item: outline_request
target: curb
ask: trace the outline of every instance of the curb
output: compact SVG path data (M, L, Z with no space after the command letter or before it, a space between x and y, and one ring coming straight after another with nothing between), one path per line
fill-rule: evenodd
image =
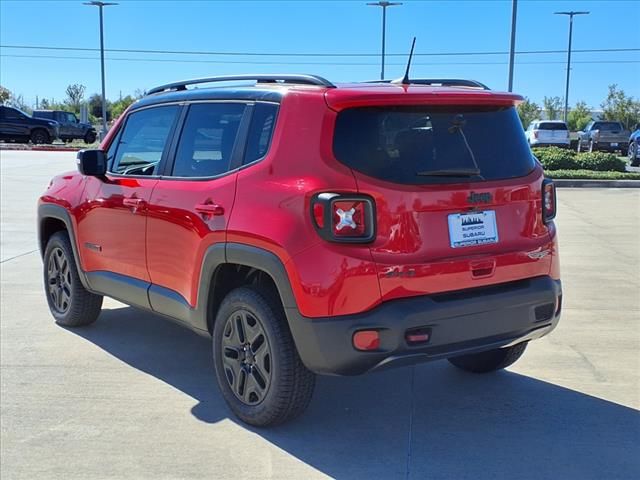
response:
M82 149L78 147L71 147L50 145L44 146L18 145L12 145L2 144L0 147L0 151L45 151L68 152L76 152Z
M640 180L600 180L578 179L553 179L554 186L561 188L640 188Z

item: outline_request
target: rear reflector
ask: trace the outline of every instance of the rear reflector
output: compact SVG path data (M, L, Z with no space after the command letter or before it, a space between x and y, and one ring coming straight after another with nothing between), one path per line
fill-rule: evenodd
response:
M363 330L356 332L353 336L353 343L354 347L358 350L364 351L377 350L380 345L380 339L378 331L372 330Z
M406 331L405 338L409 345L417 345L427 343L430 339L430 333L431 333L429 328L417 328Z

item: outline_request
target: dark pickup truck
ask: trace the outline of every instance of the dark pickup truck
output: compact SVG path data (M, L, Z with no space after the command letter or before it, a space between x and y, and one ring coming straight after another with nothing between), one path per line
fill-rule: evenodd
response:
M7 106L0 106L0 140L12 142L31 142L34 144L50 144L59 135L59 124L55 121L32 117L19 109Z
M627 155L628 145L628 140L631 133L625 128L621 122L611 121L592 121L585 127L584 131L578 132L578 143L577 148L578 152L582 152L587 151L591 152L596 151L602 151L613 152L617 150L621 151L622 155Z
M96 142L97 134L95 129L91 124L80 122L74 113L57 110L34 110L33 117L57 121L60 125L59 132L59 138L64 141L71 141L75 139L80 139L89 144Z

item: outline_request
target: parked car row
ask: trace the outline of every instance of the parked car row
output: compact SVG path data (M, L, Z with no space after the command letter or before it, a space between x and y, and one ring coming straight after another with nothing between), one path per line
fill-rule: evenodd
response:
M634 132L630 133L621 122L613 121L592 121L588 123L583 131L577 132L577 139L573 141L566 123L558 120L552 120L548 121L536 120L529 125L525 132L526 137L530 147L536 147L555 146L563 148L574 148L579 152L586 152L603 151L612 153L618 151L623 155L627 155L632 166L640 166L640 129L636 128Z
M97 138L96 130L91 124L80 122L74 113L54 110L36 110L30 115L16 108L5 106L0 106L0 140L16 142L30 142L36 144L50 144L57 138L69 142L76 139L80 139L87 143L94 143Z

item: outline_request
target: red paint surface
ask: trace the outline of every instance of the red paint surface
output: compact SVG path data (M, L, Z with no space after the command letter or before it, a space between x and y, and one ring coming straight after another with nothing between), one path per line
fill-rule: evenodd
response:
M195 307L203 254L209 246L222 241L249 244L273 252L284 263L300 313L309 317L335 316L363 312L391 299L481 286L543 275L559 278L558 252L554 225L544 225L541 214L541 192L542 174L540 167L525 178L473 184L406 186L375 180L352 171L334 158L331 147L337 109L366 104L514 104L520 96L475 90L434 87L361 86L356 88L321 89L313 87L290 88L282 102L268 155L260 161L229 175L208 181L126 178L84 179L77 173L56 178L40 201L58 203L70 211L77 230L81 266L85 271L107 270L145 280L176 291ZM371 244L343 244L324 241L316 232L310 198L321 192L370 195L376 202L377 237ZM447 216L473 208L495 210L500 241L496 244L452 249L449 245ZM492 194L492 203L472 206L466 201L470 192ZM206 216L194 207L205 202L221 205L223 214ZM134 212L123 200L134 197L146 201L145 206ZM103 246L101 253L83 247L86 241ZM101 146L106 150L118 127L114 127Z

